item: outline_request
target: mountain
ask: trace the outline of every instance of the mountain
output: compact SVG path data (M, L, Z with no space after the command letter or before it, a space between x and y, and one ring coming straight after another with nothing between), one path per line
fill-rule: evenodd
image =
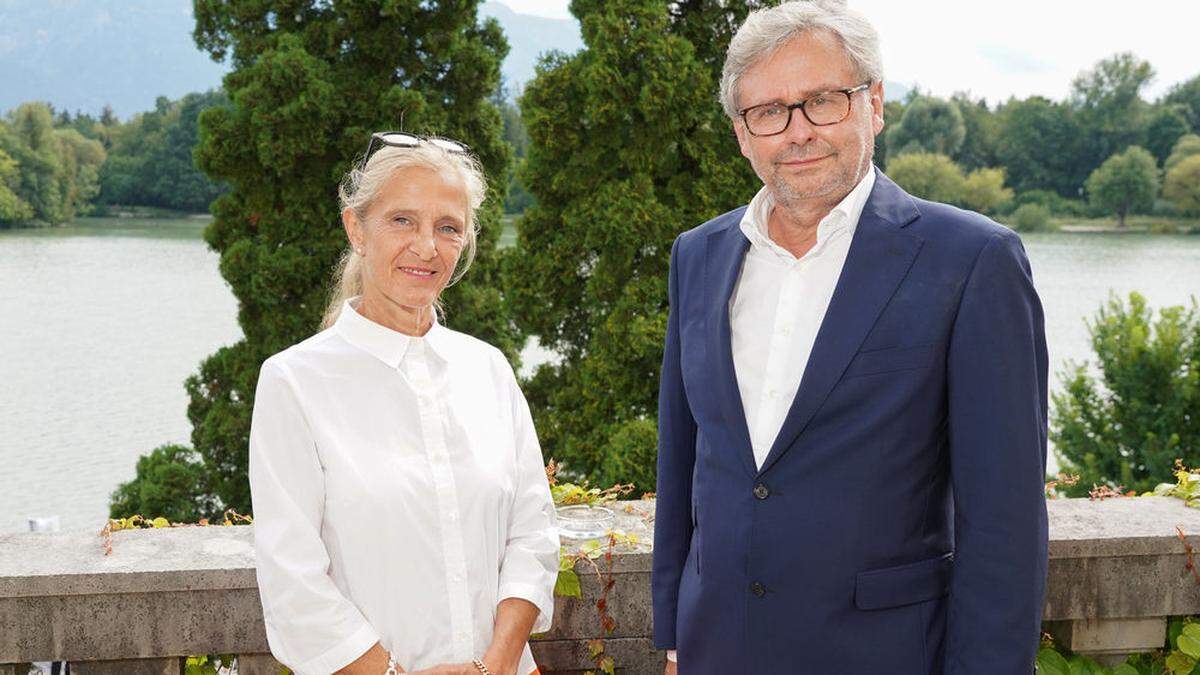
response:
M219 87L226 68L198 50L190 37L194 26L191 0L0 0L0 112L10 110L25 101L46 100L59 109L97 113L108 103L120 118L153 108L156 96L178 98L187 93Z
M32 99L50 102L57 109L97 114L108 104L121 119L153 108L156 97L179 98L185 94L219 87L228 66L214 62L196 47L191 37L194 26L191 0L0 0L0 114ZM518 14L497 1L482 4L479 15L496 17L508 37L511 52L501 67L510 96L533 76L535 63L542 53L554 49L572 53L582 45L577 21Z
M495 17L501 25L510 44L510 52L502 67L502 71L509 95L513 97L534 75L535 66L540 56L549 51L555 50L570 54L580 49L583 45L578 22L574 19L555 19L516 13L501 2L489 1L480 6L480 16Z
M194 26L191 0L0 0L0 114L33 99L51 102L56 108L97 114L109 104L121 119L152 108L158 95L176 99L186 94L219 87L228 65L215 62L196 48L191 36ZM537 60L551 49L571 54L583 46L576 19L553 19L515 12L506 5L493 0L480 6L480 16L497 18L507 36L511 51L501 67L509 97L515 96L533 76ZM901 98L907 87L888 82L888 99Z

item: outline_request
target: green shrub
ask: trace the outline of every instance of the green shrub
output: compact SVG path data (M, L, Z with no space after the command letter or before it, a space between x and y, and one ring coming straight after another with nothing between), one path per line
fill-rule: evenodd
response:
M600 470L601 484L634 483L637 497L646 492L653 492L655 487L657 452L657 424L655 418L629 420L621 424L609 437L609 446Z
M209 490L206 470L197 453L190 448L177 445L163 445L138 459L135 478L119 486L111 496L110 517L119 518L140 515L150 519L163 517L173 522L193 522L214 515L215 505L211 499L204 496Z
M1194 299L1191 310L1178 306L1162 308L1156 321L1141 294L1130 293L1128 305L1115 296L1088 322L1092 343L1099 364L1094 372L1084 364L1069 364L1063 390L1053 394L1050 435L1064 472L1079 474L1081 480L1067 494L1084 495L1094 485L1120 486L1127 490L1147 491L1171 479L1176 457L1189 466L1200 466L1200 359L1200 319Z
M1038 204L1047 208L1053 216L1078 218L1093 217L1093 209L1081 199L1069 199L1049 190L1035 189L1020 193L1007 204L996 211L1003 215L1009 215L1022 205L1029 204ZM1097 215L1104 215L1106 211L1101 210Z
M1028 203L1017 208L1011 215L1012 226L1019 232L1031 232L1046 231L1051 229L1051 211L1043 205L1034 203Z
M945 155L922 152L906 152L890 159L888 163L888 174L898 185L911 194L920 198L939 202L958 203L963 196L965 177L960 167Z

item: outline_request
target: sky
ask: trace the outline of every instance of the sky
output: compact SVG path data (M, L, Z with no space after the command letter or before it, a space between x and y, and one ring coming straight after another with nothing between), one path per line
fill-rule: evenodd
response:
M991 102L1036 95L1060 100L1069 94L1071 81L1083 70L1120 51L1130 51L1153 65L1157 76L1144 92L1150 100L1159 97L1174 84L1200 74L1200 50L1196 49L1200 23L1200 3L1196 0L1140 0L1136 3L1071 0L1007 0L1003 2L968 0L919 0L910 3L893 0L849 0L850 7L864 13L880 31L886 79L912 85L942 97L964 89ZM499 0L517 12L569 19L568 0Z

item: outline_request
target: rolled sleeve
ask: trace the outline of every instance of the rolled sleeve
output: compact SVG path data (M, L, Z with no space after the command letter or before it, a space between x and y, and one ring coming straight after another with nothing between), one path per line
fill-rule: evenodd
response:
M358 609L337 587L329 574L330 558L320 535L324 511L324 476L310 428L290 383L285 366L270 359L263 365L258 381L250 435L249 475L254 517L256 570L268 642L274 657L301 675L326 675L347 666L371 648L380 638Z
M553 592L558 572L559 541L554 508L540 447L527 404L510 370L518 481L509 518L509 533L501 565L498 586L498 601L508 598L522 598L532 603L540 610L532 630L536 633L546 632L551 628L554 604Z

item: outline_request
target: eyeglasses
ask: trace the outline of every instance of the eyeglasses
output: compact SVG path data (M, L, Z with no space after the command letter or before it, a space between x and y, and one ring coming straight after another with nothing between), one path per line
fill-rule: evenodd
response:
M465 144L451 139L434 136L424 136L404 132L390 131L372 133L366 152L360 164L359 169L364 169L368 160L375 148L377 142L381 145L410 148L416 147L423 143L429 143L454 154L470 154L470 148Z
M791 105L775 102L758 105L743 109L739 113L750 134L756 136L772 136L784 132L790 124L793 110L800 109L808 122L815 126L827 126L839 123L849 116L851 109L851 98L854 93L868 89L871 83L867 82L852 88L833 90L819 93Z

